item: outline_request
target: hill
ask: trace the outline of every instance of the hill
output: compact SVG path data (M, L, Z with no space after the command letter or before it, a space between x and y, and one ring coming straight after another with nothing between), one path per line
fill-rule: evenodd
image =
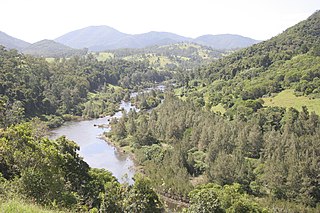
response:
M227 108L231 108L230 114L239 113L239 107L248 102L264 97L274 96L275 94L287 89L293 89L296 95L308 96L310 98L319 98L320 79L320 12L318 11L307 19L286 30L281 34L271 39L238 51L228 56L218 60L206 67L200 70L200 74L197 78L204 82L207 86L201 89L208 106L222 104Z
M152 67L160 71L162 70L173 71L180 69L180 70L191 69L208 64L217 59L221 57L225 54L229 54L229 52L220 50L215 50L210 47L204 46L194 43L188 43L183 42L179 43L157 46L152 46L144 48L134 49L127 49L129 48L112 50L101 52L95 54L99 61L103 61L113 59L123 59L129 61L138 61L149 64Z
M104 61L108 59L122 59L130 61L139 61L150 64L154 68L158 70L169 70L171 71L179 69L192 69L201 65L209 64L209 63L221 57L228 52L215 50L210 47L204 46L194 43L189 43L181 42L179 43L157 46L152 46L144 48L133 49L124 48L126 49L120 49L112 50L96 53L96 56L99 61Z
M226 34L223 34L219 35L205 35L198 37L192 41L203 45L209 46L215 49L233 49L242 48L250 46L259 42L259 41L247 37L239 36L241 35Z
M134 35L134 37L143 45L139 48L156 45L166 45L175 43L180 42L192 41L192 39L172 33L166 32L161 32L151 31L151 32L140 34Z
M23 53L39 57L50 57L54 58L67 57L78 55L82 55L86 54L87 50L85 49L81 50L77 49L74 49L62 44L56 42L52 40L44 40L40 41L30 45L22 50Z
M108 47L112 48L113 46L112 44L129 35L122 33L110 27L106 26L91 26L85 28L73 31L66 34L54 40L58 42L64 44L73 48L88 48L91 50L97 51L99 50L103 50L103 48Z
M5 33L0 31L0 45L1 45L9 49L14 49L21 50L26 47L30 45L30 43L24 41L13 37Z
M211 46L217 49L232 49L240 47L246 47L258 42L255 40L235 35L229 35L205 36L194 39L167 32L158 32L154 31L146 33L132 35L130 34L123 33L113 28L106 26L91 26L82 29L76 30L61 36L54 40L58 42L74 48L87 48L92 51L100 51L124 48L143 48L156 45L166 45L181 42L192 42L207 46Z

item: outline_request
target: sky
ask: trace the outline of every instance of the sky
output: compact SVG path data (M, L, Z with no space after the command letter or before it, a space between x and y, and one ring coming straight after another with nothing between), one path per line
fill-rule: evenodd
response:
M161 31L170 32L193 38L207 34L237 34L259 40L266 40L282 32L287 28L307 18L320 8L320 0L50 0L0 0L0 31L4 32L15 37L32 43L43 39L54 39L68 32L90 26L107 25L125 33L134 34L145 33L151 31Z

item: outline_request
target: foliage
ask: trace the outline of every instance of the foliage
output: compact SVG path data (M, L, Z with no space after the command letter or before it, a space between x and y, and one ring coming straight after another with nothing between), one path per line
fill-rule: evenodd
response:
M145 174L153 180L153 185L161 192L177 199L187 200L187 195L193 188L190 181L190 177L204 175L208 182L213 182L222 186L237 183L241 184L243 190L252 195L266 197L270 196L276 199L284 199L288 201L303 203L305 205L315 207L319 202L319 183L316 178L319 171L316 165L319 160L319 117L314 113L309 113L306 107L300 112L292 108L286 112L283 108L261 108L261 104L255 110L256 102L246 102L251 109L245 121L241 118L232 120L210 111L206 111L189 101L182 101L171 94L167 94L162 104L150 113L140 113L130 112L127 117L120 119L112 128L111 134L117 136L120 122L122 135L116 140L124 140L128 137L135 137L129 145L133 147L139 163L143 166ZM247 207L247 201L240 199L234 211ZM147 136L147 142L144 142L143 135Z
M43 207L35 204L25 202L25 201L18 199L13 199L8 201L4 199L2 203L0 198L0 212L11 213L57 213L62 212L64 211L46 209L46 208Z
M302 96L319 100L319 40L320 12L318 11L306 20L269 40L236 52L207 66L194 69L194 63L182 63L187 56L170 56L166 49L155 48L158 54L136 50L144 60L128 60L126 50L114 52L111 60L98 61L95 55L56 60L49 64L45 60L22 55L13 50L8 51L0 47L0 183L0 193L5 194L8 188L36 202L50 206L59 206L79 211L140 212L162 212L162 205L153 189L174 199L190 203L190 212L265 212L260 204L276 211L282 211L286 208L315 211L319 210L320 196L319 168L320 156L320 120L318 115L302 105L300 111L294 108L268 107L268 98L282 91ZM139 89L174 77L181 89L176 90L179 99L169 91L162 102L155 92L136 96L135 104L144 109L156 108L151 111L143 110L139 113L132 111L113 121L110 136L121 145L131 146L146 177L136 176L134 186L120 185L109 172L90 168L77 153L79 146L63 137L52 141L40 135L42 128L35 119L31 124L22 121L40 115L52 128L63 122L63 115L82 115L86 117L97 117L115 110L120 99L129 99L129 93L109 85L116 85L128 89ZM184 49L174 47L172 51L191 56L195 50L188 46ZM161 70L160 66L167 66L169 57L181 62L179 69L173 65L165 68L171 71ZM225 108L224 114L211 112L215 105ZM192 180L203 178L204 186L194 186Z
M110 172L100 169L90 169L78 154L79 147L74 142L62 137L52 141L38 134L37 128L41 128L34 120L33 124L29 123L25 123L7 128L1 132L0 147L0 198L10 191L42 205L81 211L87 211L90 209L98 209L109 212L161 212L162 204L157 195L151 187L150 180L140 176L136 176L134 186L120 185ZM140 205L136 201L141 201Z
M138 109L145 110L152 109L159 105L164 97L163 98L163 94L160 90L156 90L152 89L152 90L146 92L140 93L138 95L131 99L133 101L131 101Z
M190 195L190 207L184 211L187 212L204 212L202 213L209 212L241 212L245 213L246 212L268 212L267 210L262 208L249 196L242 190L240 184L226 185L223 188L218 185L210 184L199 186L197 188L190 192L189 197Z
M215 50L209 47L193 43L188 43L182 42L174 44L158 46L152 46L141 49L120 49L112 50L105 52L97 53L97 58L101 60L101 58L106 58L111 55L113 59L114 58L122 59L130 61L140 61L148 64L157 70L163 71L167 70L172 71L192 69L201 65L210 63L216 59L221 57L226 52L222 50Z
M214 62L207 66L185 72L179 73L179 85L183 87L182 97L194 102L204 101L207 107L222 105L226 110L231 109L227 115L232 119L237 116L241 116L245 119L246 116L251 113L246 105L247 101L270 97L286 89L294 89L296 94L318 99L319 97L319 74L320 58L316 53L319 42L319 36L320 12L318 11L307 19L288 29L281 34L271 39L241 50L235 52ZM234 113L239 110L239 109L246 112L239 114ZM194 85L195 80L198 84Z
M144 87L155 82L161 82L171 75L169 72L160 72L156 71L147 64L140 62L131 62L117 59L110 61L100 62L91 54L81 57L73 57L69 59L57 59L50 63L46 62L44 58L36 58L20 54L13 50L8 51L1 47L0 54L0 126L5 127L19 122L26 118L35 116L50 115L60 116L64 114L80 115L84 114L85 117L96 117L110 112L114 112L117 107L116 102L125 95L121 92L114 93L112 88L107 87L108 84L118 85L125 88ZM54 127L60 123L59 118L52 118L49 126ZM101 93L93 98L89 94L101 91Z
M95 94L90 94L89 92L89 100L83 105L84 107L82 114L83 117L88 118L96 118L108 115L113 114L119 109L119 104L120 102L124 97L126 93L125 92L121 87L117 88L113 87L110 85L104 85L101 89L99 93Z
M294 95L294 91L292 90L284 90L278 94L274 97L263 98L265 107L266 106L276 106L288 108L292 107L300 111L301 111L303 106L307 106L310 111L314 111L316 114L320 115L320 99L314 99L303 96L298 97Z

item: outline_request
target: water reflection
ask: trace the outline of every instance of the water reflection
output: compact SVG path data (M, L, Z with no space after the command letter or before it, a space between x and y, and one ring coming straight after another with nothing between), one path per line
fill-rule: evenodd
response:
M111 119L114 118L120 118L122 115L122 111L118 111L114 116L110 117L109 116L102 118L90 120L75 122L67 122L66 124L59 128L52 130L52 134L51 138L54 139L64 135L69 139L75 141L80 147L79 153L90 166L94 168L103 168L108 170L112 172L113 174L121 183L126 182L132 185L133 181L132 178L134 174L134 166L133 162L127 154L122 152L118 150L113 146L105 142L101 137L102 133L106 131L110 131L110 128L102 128L98 127L99 125L108 126ZM132 106L130 102L121 101L120 108L128 112L132 109L139 111L136 107ZM165 86L161 85L154 88L149 88L144 91L147 92L152 90L150 89L158 89L163 91L165 88ZM139 93L132 93L130 97L134 97Z
M110 131L110 128L99 128L98 125L108 125L111 117L105 117L103 118L83 121L77 122L67 122L66 124L59 128L52 130L52 134L51 138L54 139L60 136L65 135L69 139L75 141L80 147L79 153L90 166L94 168L103 168L108 170L112 172L115 177L121 182L126 182L133 183L132 178L134 174L134 166L133 162L127 154L119 151L114 147L103 140L100 136L106 131ZM127 111L131 109L136 109L128 102L121 102L120 108L122 108ZM122 116L122 112L118 111L113 117L119 118Z

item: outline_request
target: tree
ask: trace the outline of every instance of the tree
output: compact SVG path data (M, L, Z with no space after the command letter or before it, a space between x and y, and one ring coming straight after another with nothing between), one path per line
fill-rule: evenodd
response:
M212 188L208 187L202 187L204 188L196 189L194 190L189 193L190 201L190 205L188 209L184 211L192 213L194 212L205 213L221 213L225 211L221 208L221 206L220 201L216 192L217 189Z
M142 176L143 175L135 175L134 179L135 181L134 185L128 189L128 193L125 197L123 203L124 201L124 205L123 208L124 212L132 212L137 213L142 212L151 213L155 213L159 212L160 213L163 211L163 207L161 202L158 196L151 187L151 180Z

